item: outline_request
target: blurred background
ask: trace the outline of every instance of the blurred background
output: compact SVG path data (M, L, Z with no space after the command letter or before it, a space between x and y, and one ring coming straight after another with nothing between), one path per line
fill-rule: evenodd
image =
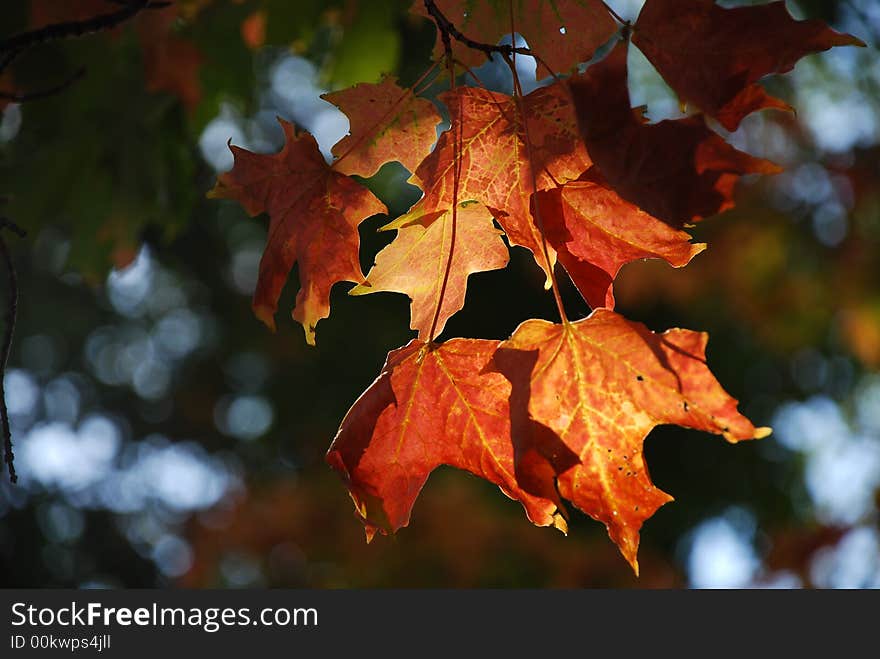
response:
M348 298L343 284L334 289L333 315L319 324L317 348L306 347L301 328L282 312L274 336L251 314L250 299L265 238L266 218L249 219L234 203L206 200L216 175L232 166L227 143L274 153L283 139L274 117L281 116L314 133L325 153L348 129L348 120L318 95L390 72L410 84L426 69L435 38L432 24L407 13L408 0L179 0L172 8L147 12L114 31L29 49L2 75L0 89L25 93L57 85L85 66L86 75L61 93L0 109L0 210L29 232L23 241L7 233L20 284L19 318L5 382L20 484L0 478L0 587L685 587L880 588L880 135L880 5L873 0L804 0L786 2L795 17L819 17L867 42L867 49L842 48L803 59L791 74L766 80L769 89L798 108L797 116L769 111L750 116L730 138L738 147L786 166L782 175L740 183L737 209L705 222L693 232L710 247L682 271L652 261L627 265L615 287L620 311L658 331L677 326L710 332L709 360L717 377L755 424L774 426L769 439L730 446L718 437L673 427L656 428L645 444L654 483L677 498L644 524L637 580L599 523L575 511L568 536L529 525L519 505L468 473L441 468L428 480L408 528L367 545L347 493L322 458L346 410L378 373L388 351L409 341L407 297L390 294ZM445 335L504 339L526 317L556 318L540 272L525 251L515 248L510 269L471 277L466 308L451 320ZM92 16L119 8L106 0L6 0L0 38L49 23ZM681 115L678 101L635 47L630 56L633 104L647 103L652 121ZM419 197L402 166L389 164L367 183L396 215ZM389 238L375 235L382 216L362 224L364 268ZM510 90L504 67L487 61L479 78L494 89ZM563 291L573 318L589 310L571 289ZM624 18L636 18L641 1L610 2ZM541 84L527 58L518 58L528 88ZM298 284L294 273L279 308L289 309Z

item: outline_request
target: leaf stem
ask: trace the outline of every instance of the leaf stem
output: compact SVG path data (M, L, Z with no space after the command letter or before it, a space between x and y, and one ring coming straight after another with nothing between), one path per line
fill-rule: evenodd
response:
M450 246L442 283L428 336L428 345L433 345L436 331L441 313L451 271L455 250L458 218L457 214L462 164L461 152L463 139L462 104L461 97L457 96L458 107L457 114L452 114L450 130L453 131L453 155L454 159L453 178L453 203L452 208ZM447 48L446 55L450 78L450 84L453 92L456 88L454 62L451 49ZM452 121L457 116L459 121Z
M516 51L509 56L505 56L505 60L512 74L514 97L523 128L523 136L526 147L532 188L532 196L535 222L541 237L541 248L556 305L563 325L568 325L569 320L566 314L559 290L558 282L550 256L538 198L536 194L538 189L534 166L535 160L533 156L532 143L529 133L528 120L523 99L523 92L516 68ZM511 23L511 41L515 38L515 27L513 15L512 0L509 0Z

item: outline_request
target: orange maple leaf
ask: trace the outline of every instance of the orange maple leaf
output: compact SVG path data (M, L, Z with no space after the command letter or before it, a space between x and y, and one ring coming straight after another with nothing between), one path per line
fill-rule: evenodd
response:
M545 233L550 244L556 250L559 260L590 307L614 308L613 281L622 266L632 261L649 258L661 258L676 267L684 267L697 254L705 249L705 244L692 244L688 233L673 228L621 198L591 169L578 180L550 190L536 193L532 203L541 205Z
M424 196L404 217L403 222L446 212L455 205L455 167L461 167L458 201L478 201L490 209L504 230L511 244L527 247L548 275L551 264L544 263L541 233L530 212L530 201L533 191L555 187L558 183L576 178L591 164L578 134L573 111L564 85L556 84L536 90L521 99L526 116L524 120L514 97L481 89L462 87L440 95L451 114L451 128L441 135L435 148L421 163L410 180L424 190Z
M425 224L418 222L402 226L398 220L382 228L399 230L396 238L377 255L374 266L366 277L366 282L348 292L355 295L384 291L406 293L411 299L411 327L419 332L419 339L426 342L432 340L442 332L449 317L461 309L464 304L468 276L473 273L504 268L509 260L508 251L487 209L476 202L459 207L454 220L451 210Z
M329 316L329 298L331 286L340 281L364 282L359 262L359 246L358 223L373 215L386 212L386 207L367 189L350 178L331 169L324 160L313 137L306 133L297 136L292 124L279 120L285 134L286 142L281 152L274 155L259 155L231 145L235 160L233 170L219 176L210 197L236 199L252 217L265 211L270 217L268 241L261 262L253 303L254 312L270 329L275 330L274 316L281 291L294 264L298 263L301 286L292 316L303 325L308 343L314 346L316 322Z
M348 117L351 125L350 134L333 146L332 153L339 159L334 168L340 173L371 177L387 162L398 161L412 173L437 140L436 127L441 121L441 116L432 102L416 96L411 89L401 89L393 78L387 77L377 84L362 83L346 89L322 95L324 99L340 108Z
M431 472L443 464L467 470L497 485L509 496L521 502L531 520L538 525L556 524L565 529L565 523L553 501L531 494L520 487L514 473L514 447L510 439L509 382L499 373L485 371L498 345L497 341L470 339L453 339L432 350L418 340L390 353L380 376L361 396L347 414L327 454L327 461L345 481L370 540L377 531L387 534L407 525L414 502Z
M708 128L700 116L647 124L632 111L627 85L627 43L621 41L605 59L589 67L584 74L572 77L569 83L580 129L590 157L609 184L619 195L654 216L673 225L695 222L732 207L734 186L740 176L751 173L772 174L782 171L777 165L737 150Z
M639 47L665 80L682 99L694 104L729 130L735 130L746 115L763 108L792 109L788 104L768 94L756 81L768 74L788 72L805 55L844 45L865 46L862 41L850 35L838 33L819 20L796 21L789 14L783 1L765 5L729 8L718 7L713 0L647 0L633 29L633 43Z
M556 485L560 495L594 518L605 524L610 536L637 573L639 530L643 522L672 497L653 486L642 453L643 441L651 429L660 424L673 424L723 435L730 442L768 436L770 428L757 428L736 410L737 402L723 390L705 363L706 334L676 328L659 335L610 311L598 308L590 317L574 323L554 324L540 320L527 320L500 346L494 358L495 368L511 381L513 391L520 391L520 404L528 406L511 430L514 444L519 446L518 478L536 480L552 478L543 489ZM576 465L559 470L559 442L548 445L534 435L534 424L549 428L577 459Z

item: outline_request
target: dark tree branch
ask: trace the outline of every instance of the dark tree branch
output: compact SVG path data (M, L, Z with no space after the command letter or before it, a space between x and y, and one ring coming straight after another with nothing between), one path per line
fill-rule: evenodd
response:
M135 16L143 10L164 8L172 3L147 0L121 0L113 3L123 7L113 12L96 16L92 18L80 21L70 21L52 24L38 29L24 32L7 38L0 41L0 54L16 53L33 46L51 41L81 37L96 32L105 31L111 29Z
M17 477L14 466L14 457L8 411L5 399L5 379L6 367L11 347L17 312L18 290L16 271L10 254L3 236L2 229L8 229L22 238L27 233L14 223L6 218L0 218L0 254L5 262L9 283L9 295L8 304L5 316L5 325L2 346L0 346L0 418L4 440L4 459L12 483L17 483Z
M45 89L22 93L9 92L0 90L0 100L2 100L19 103L45 98L61 92L83 77L86 72L85 68L81 67L72 75L62 82L54 86Z
M499 45L493 45L475 41L460 32L455 26L437 7L434 0L423 0L428 13L434 20L440 32L446 53L451 53L451 38L472 49L482 51L491 62L492 54L497 53L506 58L515 53L523 55L534 56L529 48L515 46L511 44Z
M0 74L22 53L29 48L48 42L80 37L94 33L109 30L133 18L144 10L159 9L169 6L171 2L156 0L106 0L121 9L85 20L54 23L38 29L23 32L0 40ZM9 297L5 315L4 335L0 347L0 423L3 435L4 459L11 480L14 484L18 481L14 466L14 456L8 411L5 399L5 372L11 348L17 312L18 294L18 281L13 261L3 236L3 229L8 229L23 238L26 232L9 219L0 216L0 254L6 266L9 285ZM20 102L46 97L63 91L85 74L85 69L80 68L68 79L53 87L26 93L5 92L0 89L0 100Z

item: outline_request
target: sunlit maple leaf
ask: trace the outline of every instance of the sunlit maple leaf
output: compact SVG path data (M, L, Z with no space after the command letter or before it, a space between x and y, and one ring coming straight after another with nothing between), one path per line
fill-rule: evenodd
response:
M648 124L631 109L627 83L627 44L621 41L605 59L589 67L584 74L572 77L569 83L580 129L590 157L609 184L620 196L660 219L674 225L697 221L732 207L735 182L745 173L772 174L781 171L777 165L737 150L708 128L700 116Z
M366 277L367 281L351 290L350 295L356 295L384 291L406 293L411 299L411 327L419 332L419 340L430 341L442 332L449 317L463 307L468 276L473 273L504 268L509 260L507 248L494 225L491 215L486 208L476 203L459 206L454 220L452 210L424 225L418 222L400 227L397 221L383 228L399 230L396 238L377 255L374 266ZM433 337L430 333L436 313L437 319Z
M601 308L585 319L574 323L554 324L540 320L527 320L501 345L494 358L495 368L511 381L513 390L528 391L520 400L528 409L518 417L551 429L577 458L576 465L563 471L552 470L560 495L606 526L611 537L637 573L637 551L641 524L672 497L652 485L642 453L644 437L658 424L674 424L723 435L730 442L767 436L769 428L756 428L736 410L737 401L724 392L705 362L706 334L676 328L656 335L639 323L632 322L613 312ZM534 437L533 426L514 422L511 432L515 445L529 444L530 466L517 465L517 473L525 479L525 471L534 471L534 480L546 476L558 461L559 443L544 446ZM517 418L512 401L512 418Z
M590 307L614 308L614 299L612 283L621 267L632 261L649 258L661 258L676 267L683 267L697 254L705 249L705 244L692 244L688 233L673 228L621 198L591 168L581 179L535 195L533 203L541 203L545 233L559 260Z
M531 520L540 525L555 524L565 530L565 523L552 500L526 492L518 483L514 473L514 447L510 437L509 398L512 386L500 373L484 372L499 344L496 340L454 339L432 349L417 341L390 353L380 376L361 396L347 414L327 454L327 461L343 478L355 503L357 513L366 526L368 540L378 531L391 533L408 524L413 504L431 472L442 464L467 470L499 486L508 496L521 502Z
M440 96L450 110L451 127L441 135L435 148L416 170L410 181L424 189L424 196L405 217L405 221L446 212L455 204L455 168L457 163L461 169L458 191L458 201L476 200L488 207L501 225L512 244L526 247L534 253L539 264L549 273L549 268L543 257L541 233L530 211L530 199L533 191L554 187L559 183L576 178L591 164L578 133L568 93L562 84L537 89L521 99L527 123L513 97L480 89L463 87Z
M791 109L786 103L768 94L756 81L768 74L788 72L805 55L844 45L866 45L857 38L836 32L819 20L796 21L789 14L783 1L757 6L726 8L716 5L714 0L647 0L633 29L633 43L638 46L680 97L716 119L728 130L735 130L745 115L764 108Z
M437 138L436 126L442 120L433 102L415 96L412 89L401 89L392 77L387 77L377 84L363 83L321 97L340 108L350 120L350 133L333 147L332 152L338 159L333 168L343 174L353 174L365 177L373 176L385 162L398 161L412 173L424 157L428 155Z
M297 262L301 285L292 316L303 325L308 344L315 343L315 324L328 316L330 290L335 283L343 281L362 283L363 277L360 267L358 224L372 215L386 212L385 206L368 190L349 177L332 170L326 163L313 137L306 133L297 136L291 124L279 119L287 139L282 151L274 155L259 155L231 145L236 162L231 172L220 175L210 197L236 199L251 216L266 212L270 218L268 241L260 265L253 305L256 315L273 330L279 296L293 265Z
M570 70L578 63L589 60L597 49L614 34L618 26L600 0L514 0L510 3L502 2L463 0L436 0L435 4L444 16L465 36L477 42L493 46L513 31L523 36L531 49L556 73ZM469 67L479 66L488 60L484 53L454 41L452 45L455 58ZM430 17L423 0L415 0L412 11L421 16ZM433 55L439 61L444 55L444 47L439 33Z

